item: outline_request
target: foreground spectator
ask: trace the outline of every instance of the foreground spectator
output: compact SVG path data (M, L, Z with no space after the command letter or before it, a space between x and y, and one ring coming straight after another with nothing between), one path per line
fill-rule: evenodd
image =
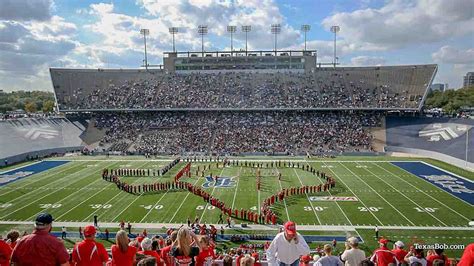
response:
M0 266L8 266L10 265L10 261L12 250L9 244L5 242L1 236L0 237Z
M176 241L177 237L177 231L172 231L167 241L166 246L160 250L161 256L167 266L175 265L174 264L173 258L171 255L171 250L173 246L173 243Z
M395 256L398 262L403 262L405 257L406 256L408 252L402 248L404 248L404 243L401 241L396 241L394 244L394 248L392 251L393 254L395 254Z
M474 243L471 243L466 247L460 260L457 266L469 266L474 265Z
M345 266L359 266L360 263L366 258L365 256L365 252L358 248L359 240L355 237L350 237L345 244L345 250L341 256L341 259L345 262Z
M197 266L210 265L212 264L213 260L217 258L214 252L214 246L210 244L209 238L207 236L203 236L199 238L199 242L200 250L199 254L196 258L196 264Z
M41 213L37 217L34 224L36 229L32 233L21 238L13 251L11 260L14 265L45 266L56 265L66 266L69 265L69 255L62 241L49 234L52 228L53 217L49 214L45 213Z
M105 264L109 259L108 253L102 244L95 241L96 234L96 230L94 226L90 225L84 227L83 235L85 239L74 246L72 253L72 265L79 266L100 266Z
M424 257L424 253L423 249L417 249L411 248L407 255L405 257L405 263L406 261L409 265L418 264L418 263L422 266L427 266L427 261Z
M146 237L140 243L142 250L137 253L139 253L144 255L153 257L156 259L157 265L161 266L162 265L162 261L160 255L154 250L152 250L153 242L152 240Z
M199 241L196 236L193 232L186 228L183 227L179 229L177 235L177 239L174 243L171 253L174 258L176 263L180 265L187 265L194 266L195 262L194 257L198 255L200 251L198 247L192 246L192 242L197 243Z
M12 250L14 249L20 236L19 232L16 230L11 230L7 235L7 239L10 246Z
M115 266L131 266L135 264L136 258L137 248L133 247L134 246L129 246L129 239L126 231L121 230L116 233L116 244L112 245L111 249L112 253L112 264Z
M442 263L447 266L449 266L452 264L446 255L444 255L444 249L434 249L436 250L429 252L426 258L428 266L433 266L433 265L436 260L440 260L444 262Z
M241 259L240 266L253 266L255 261L253 257L250 256L250 254L247 254Z
M340 257L334 256L332 254L332 246L328 244L326 244L323 249L325 255L322 257L317 261L316 260L315 266L340 266L344 265L340 259L338 258Z
M379 266L389 266L389 264L394 263L398 263L396 259L395 254L393 253L387 248L388 240L382 237L379 241L380 248L374 251L374 253L372 257L371 256L371 261L378 265Z
M141 260L137 263L137 266L153 266L158 265L155 257L147 257Z
M296 224L291 221L287 221L284 226L284 231L276 235L267 251L267 257L269 266L278 265L288 265L295 266L299 265L299 260L300 256L309 254L310 250L308 245L304 239L296 230Z

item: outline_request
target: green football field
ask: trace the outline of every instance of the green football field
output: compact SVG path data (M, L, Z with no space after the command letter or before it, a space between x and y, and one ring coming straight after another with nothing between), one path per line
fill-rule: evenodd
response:
M306 230L353 231L367 241L373 241L373 226L381 227L381 235L413 242L416 238L428 243L435 241L442 243L466 244L474 240L474 231L467 225L474 216L474 209L472 205L455 197L422 179L392 164L391 161L403 159L384 157L344 157L333 159L322 159L255 157L246 157L239 160L266 163L279 160L296 162L302 165L308 164L336 179L336 187L327 192L321 192L290 197L272 207L279 216L279 224L291 219ZM219 210L208 204L201 198L185 191L169 191L134 195L119 190L115 184L102 180L101 175L102 169L126 168L159 169L171 161L171 157L147 159L143 157L63 157L54 160L70 160L69 162L0 187L0 221L4 224L20 224L26 221L32 221L39 212L50 212L57 222L91 222L96 214L100 223L118 224L122 220L136 225L153 223L157 224L183 224L188 219L198 217L202 223L217 223L219 219ZM194 175L198 166L209 165L209 162L192 163L191 177L182 180L202 187L215 197L225 202L227 206L258 211L264 199L283 188L321 184L323 180L312 174L299 168L279 167L261 168L262 188L258 192L254 168L239 166L213 167L205 173L227 178L226 187L215 186L205 178ZM171 181L175 174L186 164L182 161L162 177L122 177L127 183L138 184ZM449 171L455 172L467 179L473 179L472 173L449 167ZM328 196L335 196L339 200L328 200ZM282 172L282 179L278 180L278 172Z

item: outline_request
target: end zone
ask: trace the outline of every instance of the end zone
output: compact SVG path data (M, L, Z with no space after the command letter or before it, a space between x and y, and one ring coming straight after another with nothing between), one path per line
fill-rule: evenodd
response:
M69 162L65 160L51 160L47 161L43 161L36 163L17 168L4 172L0 173L0 186L2 186L32 175L60 166Z

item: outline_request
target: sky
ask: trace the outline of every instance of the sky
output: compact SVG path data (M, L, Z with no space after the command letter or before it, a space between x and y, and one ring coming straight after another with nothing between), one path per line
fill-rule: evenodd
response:
M333 34L329 31L332 25L341 26L337 38L337 52L341 65L350 66L418 64L438 64L439 68L434 82L448 83L450 88L461 88L463 76L469 71L474 71L474 0L358 0L146 0L96 1L90 0L1 0L0 17L0 89L5 91L20 90L52 90L49 67L88 68L138 68L143 62L143 39L140 33L140 28L148 28L151 34L146 38L149 64L161 64L163 52L172 51L172 38L168 31L171 26L180 28L176 38L177 51L200 51L201 41L197 33L197 25L208 25L209 33L205 38L205 50L230 50L230 37L226 30L226 25L236 25L239 29L234 36L234 49L245 48L245 36L240 30L240 25L252 25L252 30L248 36L249 49L273 49L273 37L270 32L270 24L281 23L282 30L278 37L278 49L303 49L304 37L300 30L303 23L312 27L307 34L307 48L318 50L318 62L331 62L333 54Z

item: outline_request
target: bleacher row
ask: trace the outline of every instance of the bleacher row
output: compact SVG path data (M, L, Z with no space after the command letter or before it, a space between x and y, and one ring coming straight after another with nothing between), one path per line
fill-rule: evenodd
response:
M276 73L242 72L178 74L168 74L159 71L147 72L136 70L94 70L50 69L53 83L60 110L117 109L151 110L172 109L298 109L326 108L335 109L345 108L354 109L386 108L395 109L411 108L416 109L420 107L420 103L436 70L436 65L416 65L410 66L321 68L309 73Z

